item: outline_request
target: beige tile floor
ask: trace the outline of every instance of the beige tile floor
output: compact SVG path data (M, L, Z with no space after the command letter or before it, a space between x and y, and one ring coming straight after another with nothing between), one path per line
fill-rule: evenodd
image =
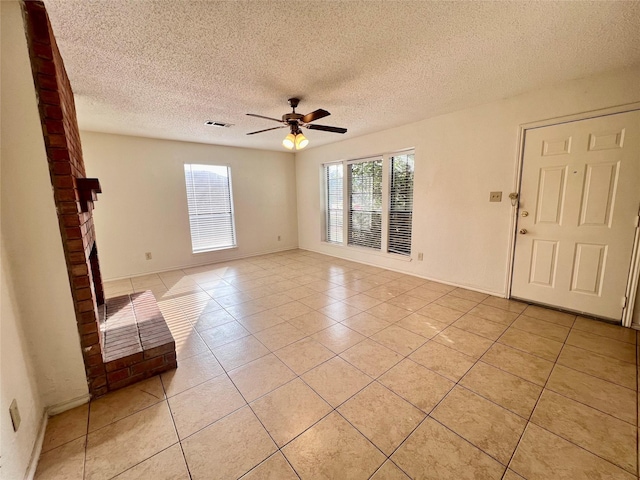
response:
M294 479L553 479L638 479L637 332L575 316L494 297L356 263L298 250L226 263L105 283L108 296L147 289L152 290L177 342L179 369L114 393L50 419L36 475L38 479Z

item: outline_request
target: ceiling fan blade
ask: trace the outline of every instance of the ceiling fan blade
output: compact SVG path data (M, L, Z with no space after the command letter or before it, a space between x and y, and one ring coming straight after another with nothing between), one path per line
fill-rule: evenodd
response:
M319 110L314 111L303 116L300 120L304 123L309 123L319 119L330 115L330 112L327 111L322 109L317 109Z
M260 115L256 114L249 114L251 113L247 114L246 115L259 118L275 121L281 123L282 123L282 119L278 119L270 117Z
M335 127L331 126L319 125L311 124L313 125L305 125L306 128L316 130L326 131L330 132L343 134L347 132L347 128Z
M284 125L282 126L274 127L257 131L252 132L245 134L248 135L252 135L260 133L277 129L285 128L288 126Z

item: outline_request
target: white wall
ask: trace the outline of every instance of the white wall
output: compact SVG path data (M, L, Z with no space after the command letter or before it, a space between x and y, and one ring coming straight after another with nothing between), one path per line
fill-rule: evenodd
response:
M22 478L32 450L43 407L59 404L88 394L73 305L59 230L31 72L20 6L17 1L2 1L1 6L1 84L1 202L2 280L0 329L2 350L0 386L1 392L2 476L7 479ZM19 431L14 433L9 423L8 408L12 398L17 398L23 421Z
M6 253L3 245L0 263L1 287L0 310L1 319L0 356L1 373L0 382L0 438L2 465L0 477L4 479L22 479L26 470L43 416L44 407L36 380L36 375L23 328L14 292L10 283L11 274L7 270ZM21 417L21 422L18 432L13 431L11 419L8 413L10 405L14 398L17 402Z
M570 82L496 102L428 119L412 124L296 153L299 237L300 248L346 257L500 295L505 293L512 208L507 196L515 187L519 125L531 122L640 101L640 67ZM407 262L321 242L322 225L320 165L325 162L355 158L402 149L415 146L416 152L414 208L413 261ZM488 203L489 191L503 191L502 203ZM424 261L417 262L417 252L424 252Z
M87 176L99 178L103 193L99 195L94 211L98 249L103 279L110 279L220 261L228 259L297 247L297 224L294 155L290 153L228 147L81 131L81 135ZM231 166L237 240L238 248L192 255L183 167L184 163L218 164ZM152 260L145 260L145 252L152 252Z

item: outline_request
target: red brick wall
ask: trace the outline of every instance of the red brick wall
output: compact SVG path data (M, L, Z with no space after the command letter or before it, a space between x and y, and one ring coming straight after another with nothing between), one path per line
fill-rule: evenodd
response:
M72 294L89 389L92 396L99 396L116 389L126 386L177 366L174 341L151 292L137 293L122 299L134 311L132 328L125 333L118 324L112 326L111 334L115 339L109 349L109 329L106 325L105 338L101 338L100 314L108 311L108 304L99 309L105 302L104 297L92 215L93 200L100 191L97 179L86 179L79 132L72 89L59 52L44 5L41 1L28 1L23 3L27 36L43 134ZM134 343L135 347L132 351L119 349L124 334L124 342Z
M90 256L95 243L95 233L90 204L87 212L82 211L77 183L77 179L86 177L72 89L50 25L44 4L40 1L28 1L23 3L27 35L43 133L67 266L90 393L96 397L107 392L106 372L101 353L99 334L98 309L97 298L103 301L98 259L92 262Z

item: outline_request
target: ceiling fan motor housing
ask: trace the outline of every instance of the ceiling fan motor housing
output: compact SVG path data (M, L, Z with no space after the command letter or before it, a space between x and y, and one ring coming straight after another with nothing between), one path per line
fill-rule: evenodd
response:
M305 115L296 113L295 109L299 103L299 98L292 97L288 100L293 112L284 114L280 119L254 114L247 114L247 115L273 121L284 124L282 126L265 129L247 133L247 135L252 135L281 128L289 127L292 134L295 135L301 133L300 128L304 127L309 129L325 131L344 134L348 130L345 128L334 127L323 125L312 124L310 123L330 115L330 112L322 109L318 109Z
M286 122L291 123L292 121L296 122L300 120L304 115L296 113L286 113L288 114L284 114L282 118L283 122Z

